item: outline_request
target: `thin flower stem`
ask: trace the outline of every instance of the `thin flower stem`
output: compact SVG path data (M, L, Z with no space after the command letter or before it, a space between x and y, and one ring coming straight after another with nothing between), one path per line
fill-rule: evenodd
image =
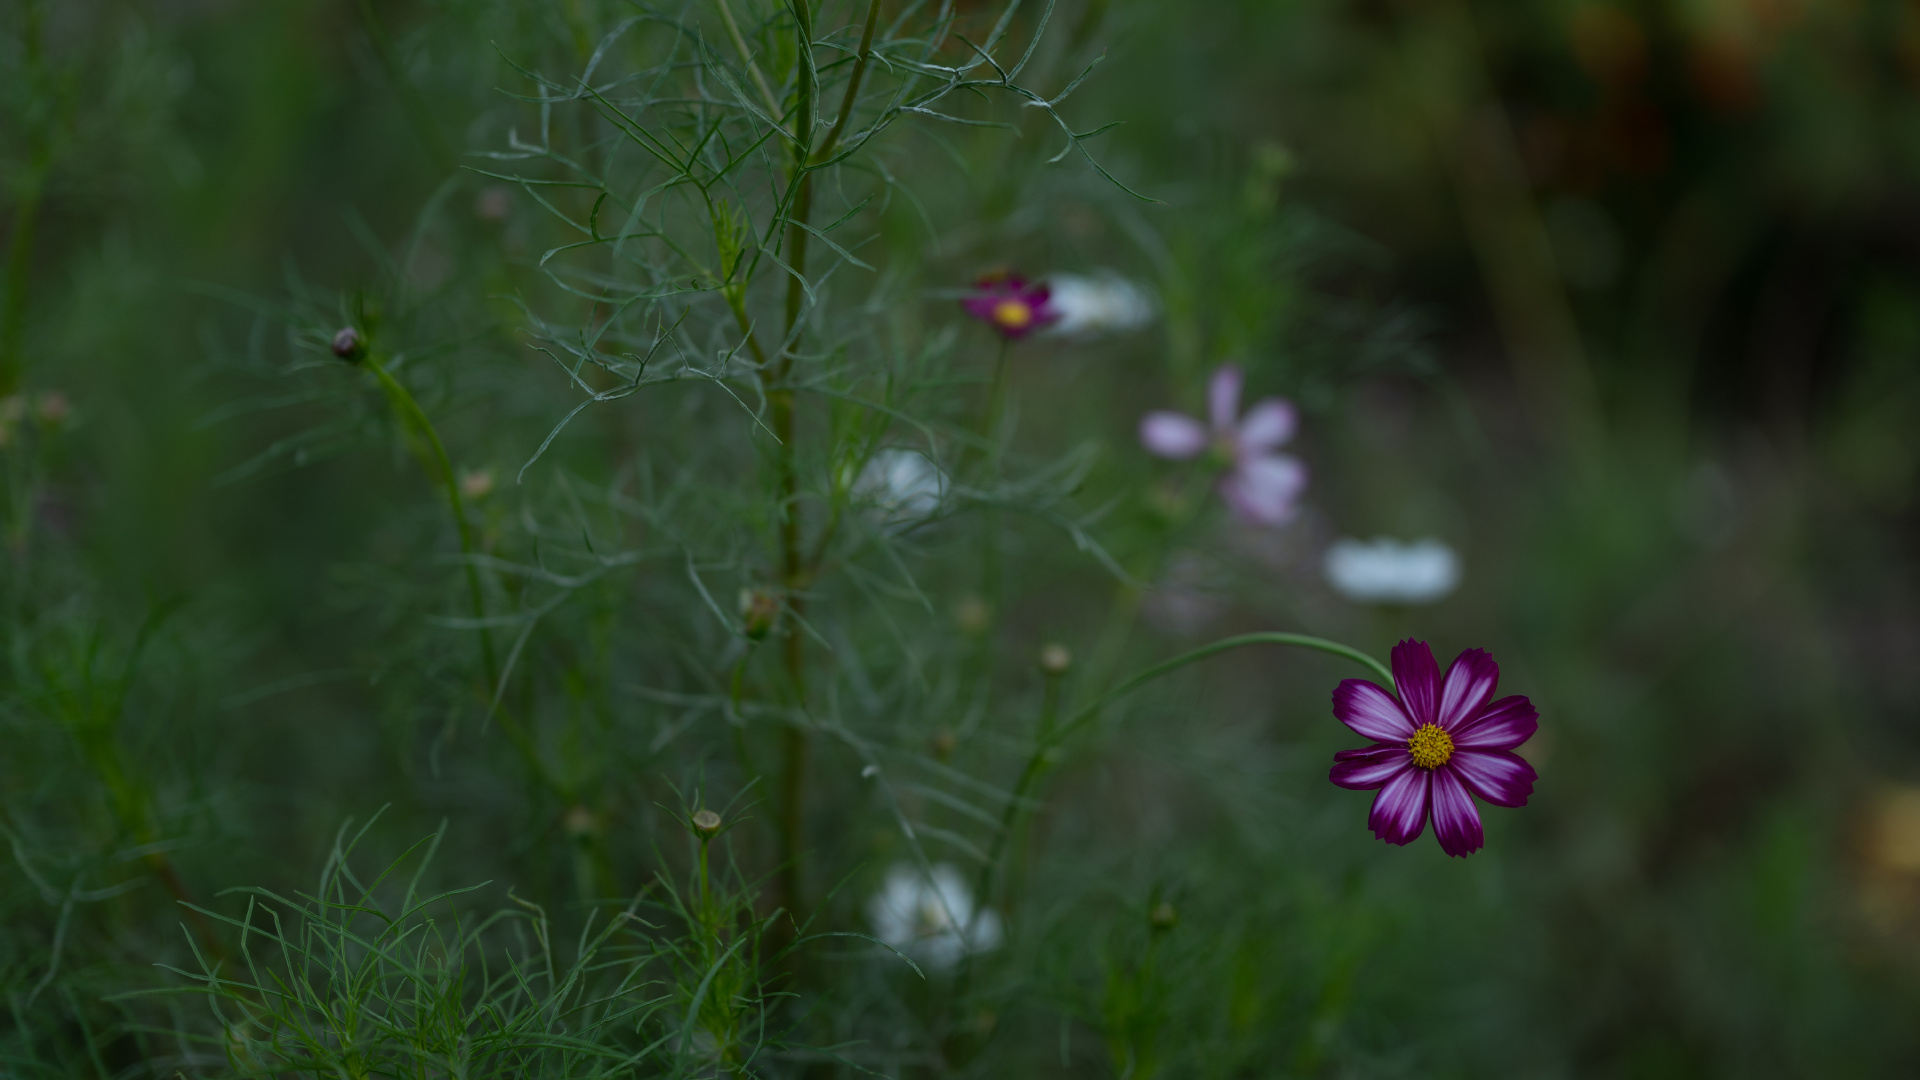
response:
M488 628L484 595L475 561L476 548L452 465L436 429L411 393L370 354L361 361L377 378L403 424L414 428L433 454L426 464L430 478L442 485L459 535L470 601L478 626L487 696L495 702L490 714L499 716L503 730L543 785L569 803L574 793L550 774L530 733L500 698L500 673Z
M442 441L432 423L411 393L371 355L362 361L375 375L402 421L416 430L432 451L433 460L428 470L443 488L456 525L463 556L465 575L474 618L483 623L486 617L484 594L473 557L476 553L470 524L465 514L458 481ZM481 624L479 631L483 664L490 693L498 680L498 668L488 628Z
M779 101L753 58L727 0L715 0L715 5L727 30L730 39L752 79L764 98L772 116L779 117L782 112Z
M997 464L1001 448L999 436L1007 391L1011 340L1001 336L989 391L989 395L981 432L982 437L988 441L989 464Z
M1102 695L1063 724L1043 728L1003 813L1001 827L991 845L981 880L980 901L986 904L1005 846L1020 824L1021 812L1048 765L1052 764L1055 750L1070 736L1093 720L1106 705L1154 680L1219 653L1253 645L1278 645L1316 650L1352 660L1382 677L1390 689L1395 684L1390 669L1366 652L1316 636L1283 632L1256 632L1219 640L1157 664L1127 679Z

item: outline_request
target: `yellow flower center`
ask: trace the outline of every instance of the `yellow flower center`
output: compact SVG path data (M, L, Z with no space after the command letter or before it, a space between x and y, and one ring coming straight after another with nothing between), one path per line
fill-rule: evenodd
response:
M1449 735L1436 725L1426 724L1417 729L1407 742L1413 764L1424 769L1434 769L1446 763L1453 754L1454 744Z
M1032 322L1033 316L1032 310L1025 302L1014 299L1006 299L997 304L992 310L992 319L997 325L1010 329L1022 329Z

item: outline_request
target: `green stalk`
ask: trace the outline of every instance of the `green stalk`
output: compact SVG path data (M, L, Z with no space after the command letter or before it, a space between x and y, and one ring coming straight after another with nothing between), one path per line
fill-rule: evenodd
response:
M1107 704L1163 676L1218 653L1253 645L1280 645L1324 652L1354 661L1380 676L1390 689L1395 685L1390 669L1363 651L1315 636L1283 632L1256 632L1218 640L1163 662L1138 673L1103 694L1062 725L1043 724L1034 749L1003 812L1001 826L992 843L981 879L980 903L987 904L1004 849L1020 824L1021 810L1052 760L1053 751L1074 733L1092 721Z
M470 601L478 627L488 700L493 702L500 692L500 672L486 620L485 595L473 557L477 552L472 530L465 513L457 478L438 432L412 394L370 354L359 361L374 373L402 424L419 435L432 454L423 461L430 478L443 488L458 531ZM569 804L574 794L548 772L530 732L503 702L496 702L491 712L501 719L501 726L541 783Z
M799 59L798 98L796 109L794 174L790 184L797 194L789 217L789 255L793 268L785 304L785 334L769 387L770 425L776 438L776 478L780 501L779 543L782 577L791 616L781 651L794 704L804 713L806 702L804 641L798 623L803 614L804 567L800 531L795 435L795 396L790 385L802 295L799 276L805 273L807 231L803 227L808 207L799 196L811 191L807 175L818 86L812 60L812 14L809 0L792 0ZM803 879L801 853L805 838L805 782L809 749L808 733L802 723L792 722L783 730L779 820L781 858L778 878L782 906L795 918L801 910Z
M781 502L779 540L782 575L792 619L783 642L783 662L795 702L804 712L806 699L804 640L797 624L804 611L803 592L811 578L800 535L797 467L795 457L795 397L790 382L797 347L806 269L812 195L811 170L818 161L830 157L851 115L869 60L880 0L870 0L860 50L835 122L815 155L813 136L820 88L812 58L813 18L809 0L792 0L799 60L794 131L796 144L786 252L792 271L785 299L785 330L782 347L771 378L767 381L771 426L777 441L776 473ZM781 862L779 880L783 906L791 913L801 912L803 881L801 853L805 837L805 784L809 751L807 729L795 722L783 731L780 806ZM744 310L736 304L735 319L745 325Z
M457 477L436 429L410 392L399 382L371 355L361 361L375 375L404 425L410 427L422 437L433 454L426 471L442 486L458 531L470 601L475 619L480 622L479 630L483 664L490 693L494 692L498 682L498 668L489 630L484 624L486 616L484 593L473 557L476 553L471 526L465 514Z

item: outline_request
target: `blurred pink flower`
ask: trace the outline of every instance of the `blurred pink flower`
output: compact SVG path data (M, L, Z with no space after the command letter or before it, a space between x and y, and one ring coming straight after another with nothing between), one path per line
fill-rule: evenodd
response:
M1194 458L1211 449L1229 468L1219 484L1221 495L1238 516L1257 525L1278 526L1293 518L1296 501L1308 482L1305 466L1295 457L1275 452L1293 435L1298 420L1293 404L1276 396L1258 401L1242 416L1237 415L1244 375L1236 365L1228 364L1216 370L1209 384L1210 427L1187 415L1170 411L1150 411L1140 422L1140 442L1156 456L1182 460Z

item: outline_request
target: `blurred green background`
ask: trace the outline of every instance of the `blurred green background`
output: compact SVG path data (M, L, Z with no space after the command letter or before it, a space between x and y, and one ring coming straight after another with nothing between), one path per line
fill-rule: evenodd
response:
M1047 166L1045 129L958 135L916 178L940 243L890 232L891 257L950 289L985 267L1120 268L1160 293L1163 320L1134 341L1064 347L1019 375L1032 446L1103 445L1098 483L1140 478L1132 423L1230 358L1303 405L1309 514L1279 538L1199 550L1218 582L1201 626L1165 622L1133 645L1142 658L1236 629L1304 626L1382 653L1398 634L1493 650L1509 691L1541 706L1533 804L1488 814L1489 850L1464 863L1366 836L1363 799L1325 784L1327 754L1351 741L1325 715L1334 664L1236 656L1193 681L1210 721L1130 720L1055 788L1052 834L1048 920L1096 942L1037 972L998 1069L1009 1075L1109 1075L1103 1060L1068 1055L1067 1032L1100 1025L1096 970L1129 948L1128 907L1165 885L1183 910L1163 1020L1169 1075L1610 1077L1915 1076L1920 1065L1920 124L1920 8L1904 0L1699 0L1695 2L1070 0L1051 31L1102 65L1072 100L1109 168L1155 204L1089 182L1082 162ZM502 487L572 399L521 333L542 236L526 198L463 169L529 121L512 66L572 71L627 8L606 2L6 0L0 8L0 221L7 261L0 358L7 463L9 648L0 805L19 869L0 876L7 1066L26 1075L141 1075L158 1053L105 998L169 979L149 965L187 955L170 892L202 902L230 885L309 882L341 820L377 811L397 847L452 819L441 876L565 895L561 806L530 806L500 753L440 750L449 715L431 690L453 652L400 596L438 525L422 483L394 444L355 438L355 414L309 398L280 407L258 359L287 337L278 310L329 326L335 296L398 274L422 302L383 317L450 353L434 400L461 466L493 468ZM1317 580L1317 552L1332 535L1440 535L1464 553L1465 585L1438 607L1381 615L1342 602ZM1063 634L1090 650L1108 597L1086 566L1033 580L1008 633L1024 648ZM645 437L608 422L562 449L601 474ZM645 591L610 592L573 617L582 651ZM66 887L87 870L128 889L75 908ZM639 781L603 811L633 820L665 795ZM644 842L615 857L628 886L646 876ZM932 296L901 318L951 323L950 301ZM164 850L171 883L124 871ZM590 746L582 770L622 768Z

